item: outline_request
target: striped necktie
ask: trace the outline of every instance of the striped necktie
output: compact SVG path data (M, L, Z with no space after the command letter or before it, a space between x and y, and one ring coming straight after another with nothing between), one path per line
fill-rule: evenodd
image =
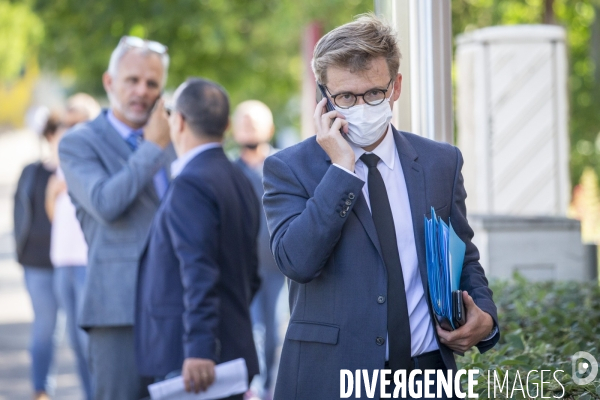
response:
M143 140L143 131L144 130L140 129L139 130L135 130L131 132L129 136L125 139L126 143L128 144L132 151L136 151L139 146Z

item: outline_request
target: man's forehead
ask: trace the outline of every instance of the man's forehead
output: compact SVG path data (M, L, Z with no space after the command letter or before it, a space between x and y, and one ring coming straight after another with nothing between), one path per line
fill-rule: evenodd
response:
M155 73L162 75L164 68L160 56L155 53L138 49L131 49L124 54L118 65L118 73L126 73L138 72L136 73L149 72Z
M361 91L376 87L385 87L390 80L390 75L385 62L382 63L375 60L369 64L368 69L354 71L347 67L342 67L332 66L327 69L327 87L331 92L348 91Z

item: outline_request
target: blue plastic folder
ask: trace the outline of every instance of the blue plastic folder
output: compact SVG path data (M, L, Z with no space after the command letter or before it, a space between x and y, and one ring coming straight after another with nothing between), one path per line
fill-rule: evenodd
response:
M430 220L425 215L425 237L428 283L432 307L438 321L442 327L449 326L454 330L458 328L455 323L456 317L452 301L452 292L459 289L466 245L458 236L452 227L450 219L449 226L440 218L436 216L435 211L432 206Z

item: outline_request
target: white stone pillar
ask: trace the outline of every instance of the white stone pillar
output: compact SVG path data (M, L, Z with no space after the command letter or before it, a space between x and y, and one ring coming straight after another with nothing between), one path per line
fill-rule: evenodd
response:
M453 143L453 116L451 70L452 54L452 37L450 0L375 0L375 9L378 16L394 26L399 36L402 58L400 71L403 77L402 95L394 107L394 123L399 129L412 132L435 140Z
M567 69L564 28L558 26L542 25L489 27L465 34L457 38L457 102L458 142L465 160L463 171L467 193L467 207L471 213L509 215L532 215L565 216L570 199L567 82Z

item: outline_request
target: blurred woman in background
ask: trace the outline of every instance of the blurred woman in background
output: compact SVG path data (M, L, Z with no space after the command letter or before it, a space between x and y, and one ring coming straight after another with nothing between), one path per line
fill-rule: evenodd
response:
M57 167L57 155L58 139L56 134L60 123L60 114L50 114L41 133L51 147L53 156L43 162L39 161L26 166L23 171L19 180L15 196L14 221L14 229L18 262L24 267L25 284L31 299L34 316L31 332L30 351L32 364L31 372L36 399L49 399L47 393L52 390L52 382L48 378L54 350L53 336L56 324L58 305L55 298L53 268L50 258L50 247L51 225L45 210L45 195L48 182Z
M31 332L30 350L32 363L31 371L36 400L47 400L54 389L54 381L49 377L54 351L54 335L58 308L64 309L71 346L75 353L83 390L87 399L91 399L91 384L87 362L87 334L78 326L77 313L85 280L85 266L87 262L87 246L75 214L75 209L70 200L58 160L58 144L62 136L70 127L93 118L99 114L100 106L90 95L79 93L68 99L65 112L56 112L49 114L41 135L49 143L50 155L46 161L33 163L25 167L19 180L15 196L14 227L18 262L24 267L25 283L30 296L34 315Z
M79 327L78 314L82 298L86 276L87 253L88 248L75 213L75 208L67 192L67 188L63 173L59 166L55 174L51 176L48 182L46 194L46 212L52 224L51 235L50 257L54 268L54 289L60 308L64 310L66 317L66 323L71 345L76 357L78 370L83 389L87 400L91 400L92 396L91 380L88 367L87 346L87 333ZM94 118L100 113L100 106L90 95L79 93L68 99L66 111L56 134L58 142L67 130L77 124Z

